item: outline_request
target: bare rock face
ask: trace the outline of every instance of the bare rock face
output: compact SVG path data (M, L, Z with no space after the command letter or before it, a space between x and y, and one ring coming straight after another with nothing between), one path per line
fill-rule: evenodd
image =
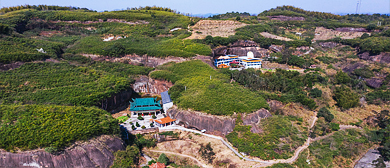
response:
M243 123L244 125L257 124L259 123L260 119L271 117L272 115L268 110L264 109L261 109L253 113L245 115L243 118Z
M140 78L136 80L137 81L133 84L133 88L135 92L140 93L156 94L160 94L162 92L166 91L171 87L174 85L172 83L167 81L159 80L152 79L146 76L141 76Z
M382 84L384 80L379 78L372 78L364 80L366 81L367 85L373 88L379 88Z
M266 56L268 56L270 52L269 50L259 47L258 44L253 41L243 40L239 40L231 45L231 46L220 47L213 50L213 56L233 55L246 56L248 52L253 52L254 56L254 57L259 58Z
M334 30L341 32L369 32L364 28L358 28L348 27L345 27L341 28L337 28Z
M132 90L131 88L115 94L110 97L104 99L99 102L99 105L96 106L98 107L105 110L110 112L113 113L112 109L113 110L128 103L131 97L134 93L133 88Z
M14 62L16 63L4 64L0 63L0 71L12 70L13 69L18 68L25 63L21 62Z
M206 114L201 112L189 111L182 110L176 109L178 108L174 106L174 107L168 110L167 115L171 117L172 118L177 119L177 121L183 123L187 127L193 127L199 130L201 130L205 129L208 133L212 133L218 135L226 135L231 132L232 132L235 126L235 121L236 119L229 117L225 117Z
M359 57L360 59L372 61L381 63L386 64L390 64L390 53L386 52L382 52L382 53L378 55L370 56L371 55L367 52L360 54Z
M270 110L272 112L276 112L278 110L283 108L284 106L282 102L275 100L271 100L266 102L269 104Z
M320 42L319 45L324 48L335 48L337 45L337 43L335 42Z
M343 68L342 71L345 72L351 73L352 72L356 69L363 68L365 65L361 63L354 63L356 64L349 65Z
M42 150L19 152L21 153L13 153L2 151L0 151L0 167L10 167L14 168L31 167L56 167L61 168L84 167L96 167L107 168L111 166L113 162L114 158L113 153L119 150L126 150L123 141L119 138L104 135L97 138L88 141L83 143L79 142L75 143L72 147L67 148L62 154L58 155L53 155Z
M267 16L270 20L274 20L285 21L303 21L306 19L303 17L293 17L281 15L277 15L279 16Z

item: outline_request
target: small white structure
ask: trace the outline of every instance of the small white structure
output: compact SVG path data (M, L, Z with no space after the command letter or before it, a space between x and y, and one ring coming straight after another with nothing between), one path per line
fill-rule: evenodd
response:
M163 106L163 108L164 112L168 112L166 111L173 106L173 103L168 93L168 91L164 91L166 92L162 92L161 95Z
M42 49L44 48L39 48L41 49L36 49L38 52L43 53L47 53Z

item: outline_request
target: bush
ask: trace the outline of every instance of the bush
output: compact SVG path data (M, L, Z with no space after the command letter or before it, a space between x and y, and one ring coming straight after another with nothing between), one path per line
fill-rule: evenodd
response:
M309 95L314 98L321 97L322 95L322 91L317 88L315 88L311 90Z
M153 114L152 118L154 119L158 118Z
M201 145L200 150L199 148L199 153L200 153L202 158L206 160L208 163L212 163L215 157L215 153L213 152L213 148L211 147L211 143L209 142L208 144L204 146L205 145Z
M336 83L339 84L346 84L350 82L351 80L351 78L347 75L349 74L342 72L341 70L337 72L335 76Z
M145 129L146 127L144 125L140 128Z
M335 123L330 123L330 127L332 131L338 131L340 129L339 124Z
M132 130L135 130L136 128L133 124L132 126Z
M166 165L168 165L169 161L168 157L163 153L162 153L157 160L157 162L164 163Z
M130 146L131 145L127 146L125 151L122 151L120 150L114 153L115 159L113 165L110 167L115 168L132 167L136 167L138 164L140 156L140 151L138 147L134 145Z
M139 123L137 121L136 123L136 127L140 127Z
M154 127L154 123L152 123L154 122L150 123L150 127Z
M334 93L334 98L336 101L338 106L343 108L346 109L352 108L358 106L359 102L359 95L351 90L350 88L343 86L339 87L336 87Z
M334 118L334 115L332 114L331 113L326 107L323 107L318 111L317 116L318 117L324 117L327 122L331 122Z
M144 120L144 118L140 115L138 115L137 119L140 120Z

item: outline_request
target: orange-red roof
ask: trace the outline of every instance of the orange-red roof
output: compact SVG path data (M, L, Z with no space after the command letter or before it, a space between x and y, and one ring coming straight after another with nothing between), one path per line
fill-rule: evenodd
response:
M165 168L166 167L164 163L156 162L158 163L154 163L150 165L149 164L149 168Z
M153 120L156 122L160 124L164 124L169 123L177 120L175 119L171 119L168 115L167 117L160 119Z

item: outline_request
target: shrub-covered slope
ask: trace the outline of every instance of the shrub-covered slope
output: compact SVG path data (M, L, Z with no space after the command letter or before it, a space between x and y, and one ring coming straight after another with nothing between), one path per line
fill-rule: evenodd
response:
M58 150L78 140L87 140L92 137L104 134L119 134L119 128L115 119L110 116L110 114L103 110L94 107L90 108L86 107L78 107L50 105L0 105L0 148L8 150L12 150L19 149L23 150L39 148L51 147L51 150Z

